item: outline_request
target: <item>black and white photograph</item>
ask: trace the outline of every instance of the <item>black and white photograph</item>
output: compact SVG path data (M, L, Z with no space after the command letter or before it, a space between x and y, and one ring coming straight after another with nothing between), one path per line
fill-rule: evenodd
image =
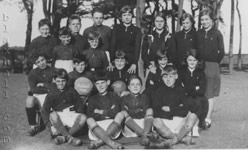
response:
M248 25L247 0L0 0L0 150L60 150L105 149L248 149L248 45Z

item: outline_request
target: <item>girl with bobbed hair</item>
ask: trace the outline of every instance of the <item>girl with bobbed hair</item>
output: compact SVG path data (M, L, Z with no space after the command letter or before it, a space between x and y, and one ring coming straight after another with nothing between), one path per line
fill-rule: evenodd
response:
M161 49L161 50L166 51L170 55L168 56L172 56L171 45L171 36L167 28L166 18L163 12L158 12L154 18L154 28L151 33L152 34L145 35L144 38L142 48L142 58L144 62L144 68L146 69L147 73L145 74L148 74L150 68L155 65L155 58L157 51Z

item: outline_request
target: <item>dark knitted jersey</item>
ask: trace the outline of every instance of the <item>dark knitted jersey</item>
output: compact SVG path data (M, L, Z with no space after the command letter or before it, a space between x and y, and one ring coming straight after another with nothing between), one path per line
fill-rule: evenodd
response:
M131 25L128 27L126 27L122 24L117 24L119 25L115 25L112 32L111 45L111 49L110 53L111 57L111 60L113 60L115 53L115 51L121 49L125 51L127 55L127 60L129 64L137 64L139 57L140 53L141 39L141 29L133 25Z
M150 61L156 61L155 58L156 54L159 49L164 50L168 52L169 56L172 56L171 45L171 38L168 31L166 30L165 30L160 34L158 33L154 30L152 33L153 38L154 38L152 43L149 43L148 36L145 36L143 41L142 50L142 58L145 64L145 67L148 67ZM165 39L168 34L168 37L165 41Z
M198 45L197 43L197 48L199 51L201 58L206 61L210 62L214 62L221 63L219 62L223 59L225 51L224 48L224 44L223 37L220 31L216 29L213 28L208 31L206 31L203 29L198 30L197 35Z
M135 119L139 119L144 118L146 114L146 111L149 107L150 109L150 102L149 98L145 94L141 94L136 96L132 94L130 94L123 97L122 96L121 105L121 109L127 111L127 112L131 117Z
M73 35L72 38L71 44L80 52L78 53L82 53L86 48L87 50L87 45L88 43L87 38L86 38L79 34L75 34L77 35Z
M125 67L121 70L119 70L115 68L114 67L113 71L108 71L108 75L107 73L109 80L110 78L111 84L114 82L119 80L122 81L127 84L130 77L131 76L135 74L133 73L128 73L127 70L128 72L128 67Z
M153 94L151 102L153 111L154 111L154 118L158 118L171 119L174 117L172 116L179 116L183 117L187 115L187 113L188 113L185 93L183 88L179 86L169 87L165 86L167 85L163 85L159 87ZM168 112L163 111L162 108L164 106L168 106L170 109L170 111Z
M184 30L177 32L173 38L173 42L172 46L173 48L174 60L177 64L181 64L184 60L186 56L186 52L190 50L191 48L196 49L197 47L197 34L195 30L193 29L189 30L191 31L185 32Z
M194 96L192 97L199 96L204 96L206 89L207 84L206 81L206 76L203 70L199 69L195 69L192 73L188 68L184 68L184 69L179 70L179 79L178 79L182 84L185 90L187 96ZM196 91L196 86L199 86L199 89L197 90Z
M51 84L52 84L54 68L48 67L48 66L44 69L40 69L38 68L31 70L28 76L28 80L31 92L35 94L44 94L48 93L49 89L51 89ZM44 85L43 87L37 86L38 83L43 83Z
M29 48L29 60L31 60L34 55L40 53L41 53L45 54L48 59L48 60L52 59L52 55L53 49L57 44L58 46L58 39L54 37L50 36L46 37L48 38L41 37L43 36L39 36L32 40L32 41Z
M59 45L55 47L54 46L53 53L53 61L55 62L57 60L73 60L74 57L79 54L78 49L77 49L72 45L65 45L61 44Z
M74 88L68 87L67 87L62 91L61 91L56 88L53 88L55 89L49 91L48 95L47 95L43 106L41 112L42 118L45 124L47 124L49 121L49 116L51 109L54 111L62 111L67 108L72 107L73 107L76 112L84 112L81 110L77 110L78 108L77 104L79 104L80 98L80 97Z
M108 61L106 53L100 49L94 49L90 48L86 50L81 53L85 56L88 63L88 66L91 70L91 68L98 69L104 69L104 70L106 69L108 65Z
M99 121L109 119L113 119L120 110L120 97L115 94L111 92L109 92L104 95L102 95L98 94L93 96L89 98L88 104L87 113L88 118L91 117L97 121ZM95 113L94 110L96 109L103 110L103 114Z

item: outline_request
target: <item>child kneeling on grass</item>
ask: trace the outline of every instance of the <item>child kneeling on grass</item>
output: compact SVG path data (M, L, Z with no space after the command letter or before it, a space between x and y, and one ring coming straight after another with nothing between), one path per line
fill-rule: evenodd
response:
M67 86L68 76L67 71L63 69L59 69L57 70L56 70L53 77L55 81L56 87L56 88L50 91L49 92L46 98L42 109L41 112L42 117L45 124L50 130L51 128L51 133L52 137L55 137L55 143L59 145L60 144L67 142L71 144L71 145L78 146L82 144L82 141L79 139L72 136L83 127L85 123L87 118L85 114L79 113L77 112L83 112L82 110L78 110L79 106L76 105L79 104L80 98L79 94L77 92L74 88ZM51 111L52 108L52 113Z
M89 149L94 149L98 148L105 143L114 149L122 149L123 147L122 145L112 140L113 139L117 139L119 136L121 132L121 124L124 118L123 114L119 113L120 109L120 97L118 96L112 92L108 92L107 90L110 83L110 81L107 77L106 72L96 72L95 75L95 85L97 89L98 93L98 94L93 96L89 98L87 113L88 117L87 122L89 129L89 139L94 141L90 144Z

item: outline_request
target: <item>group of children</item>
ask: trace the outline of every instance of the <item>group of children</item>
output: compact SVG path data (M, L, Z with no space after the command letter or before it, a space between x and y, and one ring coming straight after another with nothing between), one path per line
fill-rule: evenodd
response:
M172 38L166 28L166 20L162 13L157 14L154 21L155 29L152 34L145 36L142 48L142 58L145 62L146 74L145 86L137 73L137 67L141 44L141 30L132 24L132 9L128 6L124 6L120 11L121 24L116 25L112 30L106 26L102 25L103 13L100 9L94 9L92 13L94 25L86 29L82 37L79 33L81 22L80 16L72 15L68 20L68 27L62 27L59 32L60 43L50 35L50 22L43 18L39 23L40 36L31 42L29 59L34 65L28 76L28 80L30 87L26 101L26 111L30 129L27 134L33 136L42 130L42 125L47 127L51 132L51 136L57 144L69 143L75 146L82 145L82 140L76 137L81 129L88 127L88 137L92 141L88 148L94 149L106 144L115 149L123 149L123 145L115 141L121 134L126 137L141 137L140 144L146 146L154 148L168 148L180 142L191 144L190 136L199 136L198 127L207 129L211 124L208 117L213 105L212 100L209 107L209 99L218 96L219 87L215 84L221 84L218 72L218 65L223 56L222 52L225 48L221 44L222 37L219 31L212 28L210 12L202 12L201 17L203 29L199 30L199 35L193 28L193 21L191 15L185 13L180 21L184 29L179 32ZM209 47L208 49L197 42L200 41ZM37 124L37 113L42 115ZM213 57L209 57L208 50L210 49ZM214 92L209 91L212 87L216 88ZM210 94L205 95L207 90ZM204 71L204 67L209 69Z

